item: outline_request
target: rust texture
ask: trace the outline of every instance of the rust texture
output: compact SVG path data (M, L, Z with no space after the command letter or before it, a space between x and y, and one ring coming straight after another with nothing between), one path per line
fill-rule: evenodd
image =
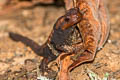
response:
M58 18L58 19L54 25L53 29L45 44L44 44L41 46L40 46L33 41L27 38L15 33L10 33L10 37L14 40L17 41L21 41L28 46L30 46L33 50L34 51L39 54L39 55L44 57L40 66L40 69L42 73L42 76L46 76L48 78L55 78L57 75L59 80L70 80L69 73L74 68L82 63L90 61L93 61L97 51L101 49L105 43L108 37L109 32L110 28L106 11L103 0L65 0L66 8L67 11L66 11L65 15L62 16ZM58 71L55 71L51 69L51 65L54 63L56 63L58 68ZM44 73L48 73L47 75ZM51 75L55 74L54 75L54 76Z

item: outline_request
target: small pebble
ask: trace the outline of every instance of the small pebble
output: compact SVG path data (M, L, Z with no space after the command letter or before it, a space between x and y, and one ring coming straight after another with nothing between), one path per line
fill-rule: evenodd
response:
M108 40L108 43L112 43L112 41L110 40Z

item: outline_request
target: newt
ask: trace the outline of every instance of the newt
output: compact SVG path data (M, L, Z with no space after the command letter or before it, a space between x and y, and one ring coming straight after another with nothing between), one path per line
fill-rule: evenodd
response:
M80 11L83 12L83 16L82 20L78 23L79 26L78 27L80 31L82 40L83 40L83 51L84 51L83 53L79 52L75 55L74 55L72 59L73 61L70 65L66 65L69 66L62 72L61 73L62 77L59 78L62 78L58 80L69 80L68 72L69 72L74 68L79 65L85 62L93 61L97 52L98 51L103 48L104 45L108 38L110 29L109 20L106 8L104 4L104 1L102 0L73 0L77 3L73 4L78 8L79 8ZM62 65L64 64L65 65L71 61L69 60L63 61L63 64L60 64ZM73 7L75 6L68 5L68 9ZM63 75L67 75L64 78ZM69 27L71 27L70 25ZM67 61L69 62L66 62ZM65 73L66 71L66 74Z
M81 48L82 44L81 35L78 28L76 24L82 20L82 14L79 10L78 8L73 8L69 10L68 10L65 15L64 15L59 18L58 19L55 24L51 33L48 39L44 45L40 46L32 40L31 40L28 38L23 36L16 33L10 32L9 34L10 38L11 38L16 41L20 41L27 45L28 46L30 46L34 52L39 54L39 55L44 57L40 66L41 72L43 72L43 74L41 75L45 76L44 72L45 73L46 71L49 75L46 76L49 78L51 78L50 74L56 74L56 73L48 68L49 61L50 62L54 60L63 52L70 54L73 52L77 52L78 48ZM73 26L74 27L69 27L69 26Z
M92 61L94 58L97 51L101 49L104 45L108 37L110 29L108 18L108 17L105 6L103 0L76 0L76 6L81 12L85 12L83 14L83 18L79 23L79 29L82 37L84 48L85 51L79 56L76 60L69 68L71 71L72 67L74 67L84 62L88 61Z
M74 8L70 6L65 14L59 18L58 19L53 27L53 29L46 43L41 46L40 46L36 43L28 38L15 33L10 33L10 36L13 40L22 42L28 46L30 46L33 50L34 51L39 54L39 55L44 57L40 66L41 72L43 72L42 76L46 76L47 78L52 79L58 74L59 80L68 80L70 79L68 74L72 69L81 64L85 62L92 61L93 61L98 50L100 50L104 45L107 40L109 34L110 28L108 20L108 18L105 7L104 6L103 0L76 0L75 3L76 6ZM59 73L52 70L48 67L49 63L56 60L59 68L60 68ZM48 75L43 74L47 71ZM55 75L51 77L51 74L53 74Z

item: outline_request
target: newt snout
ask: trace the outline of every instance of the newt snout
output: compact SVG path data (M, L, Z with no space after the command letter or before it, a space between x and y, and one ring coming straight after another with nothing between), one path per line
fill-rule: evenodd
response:
M56 25L56 29L59 28L61 28L62 30L66 30L65 29L78 23L78 21L79 23L81 19L82 21L82 15L83 15L81 11L77 8L71 8L70 10L66 11L66 14L58 19L58 22L57 20L55 27Z

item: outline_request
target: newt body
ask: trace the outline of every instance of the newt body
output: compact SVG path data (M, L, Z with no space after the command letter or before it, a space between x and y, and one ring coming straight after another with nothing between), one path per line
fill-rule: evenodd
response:
M34 41L31 40L26 37L24 37L18 34L14 33L11 32L10 35L11 38L16 41L20 41L27 45L28 46L29 46L36 52L40 54L40 56L42 56L45 58L42 61L41 65L40 66L41 72L43 72L43 74L41 75L45 76L44 73L45 72L49 73L49 75L46 76L50 78L50 74L52 74L53 76L53 71L49 69L48 68L49 61L50 62L54 60L63 52L70 54L73 52L78 52L76 51L80 46L81 48L82 39L81 38L80 32L76 24L82 20L82 12L81 14L78 8L73 8L69 10L68 10L65 15L59 18L56 22L53 28L53 30L45 44L41 46L41 47L37 45ZM76 46L76 44L81 44L81 45ZM69 26L73 26L74 27L69 27ZM55 71L54 74L56 74Z
M81 54L79 56L78 55L76 60L71 66L70 65L68 70L70 70L76 66L84 62L91 61L93 60L96 54L96 51L100 50L102 48L106 41L108 37L110 28L107 13L106 15L106 11L104 5L103 0L76 0L76 6L81 10L79 11L83 12L83 19L80 21L79 26L79 30L80 30L83 42L84 49L85 51Z
M49 38L50 40L50 45L51 43L54 47L55 48L59 51L61 52L59 53L63 52L67 52L65 53L73 52L70 50L74 50L73 49L72 45L74 45L82 42L80 32L77 26L76 25L81 19L82 21L82 12L81 14L77 8L72 8L74 9L70 9L67 13L66 11L66 15L60 18L53 28L53 33L50 35L53 35ZM72 26L73 27L68 27L68 26ZM63 28L68 28L66 29ZM68 49L69 48L71 49Z
M25 44L29 46L37 53L39 53L39 55L44 57L40 66L40 69L42 73L42 76L45 76L52 79L56 76L58 72L51 70L49 66L48 68L49 63L55 60L59 60L57 64L61 66L57 66L60 68L59 80L69 80L69 76L68 73L74 68L84 62L93 61L97 51L98 50L103 47L108 37L110 26L109 28L109 24L107 20L106 10L105 9L102 0L76 0L76 4L75 2L76 7L74 9L73 6L68 6L66 14L62 16L57 20L49 37L45 44L41 46L39 46L33 41L27 38L17 34L11 33L10 32L10 37L15 40L17 41L21 41ZM48 75L43 74L47 71ZM53 75L54 73L54 76L50 76Z

